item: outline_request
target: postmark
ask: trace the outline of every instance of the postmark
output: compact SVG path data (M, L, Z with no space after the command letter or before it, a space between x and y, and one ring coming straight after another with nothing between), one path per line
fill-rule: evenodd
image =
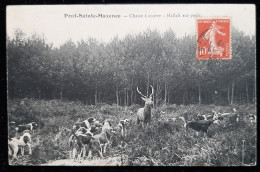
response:
M230 26L231 22L231 18L227 17L221 17L203 18L201 17L196 19L197 29L197 40L196 55L198 60L216 59L220 59L226 60L231 59L232 55L231 50L231 31Z

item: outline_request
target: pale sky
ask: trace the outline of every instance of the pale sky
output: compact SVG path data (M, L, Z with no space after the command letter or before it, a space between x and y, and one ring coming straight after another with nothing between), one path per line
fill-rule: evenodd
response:
M99 41L108 42L116 35L120 38L122 38L127 34L133 34L142 32L148 29L156 29L162 33L170 28L175 32L178 37L186 35L195 35L196 31L196 18L190 15L199 15L202 17L224 17L231 17L231 25L248 35L255 35L256 30L255 5L246 4L248 5L242 4L212 4L202 5L196 4L168 5L153 5L39 5L7 6L7 35L13 36L15 29L19 28L29 36L34 33L42 34L43 33L48 43L52 43L57 47L64 43L71 38L75 42L91 37L95 38ZM110 14L121 15L121 18L64 18L65 14L73 15L76 14ZM130 14L139 15L162 15L158 18L129 18ZM180 17L167 17L167 14L175 15L180 14ZM183 17L182 14L188 14L188 17Z

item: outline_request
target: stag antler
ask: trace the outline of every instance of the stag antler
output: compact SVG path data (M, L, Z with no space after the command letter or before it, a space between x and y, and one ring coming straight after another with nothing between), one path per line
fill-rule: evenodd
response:
M148 97L144 95L139 91L138 86L137 85L137 92L142 96L146 98Z
M154 87L153 89L152 85L150 85L152 89L152 92L150 96L148 97L151 97L154 93Z

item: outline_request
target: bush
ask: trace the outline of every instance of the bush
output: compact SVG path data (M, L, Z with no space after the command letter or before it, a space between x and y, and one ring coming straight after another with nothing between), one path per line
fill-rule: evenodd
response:
M220 125L212 124L209 129L207 137L202 134L197 135L194 131L185 132L183 128L183 123L181 120L171 121L165 119L181 116L186 116L189 120L193 120L198 113L203 114L212 113L212 110L223 112L232 112L232 108L235 107L240 115L244 118L248 113L256 114L255 105L250 105L246 106L242 105L228 106L202 105L189 105L185 106L168 105L152 109L152 122L148 128L144 129L134 123L130 124L133 126L128 129L128 134L126 138L115 137L105 156L113 156L124 155L125 161L128 161L128 165L189 165L187 166L208 165L226 166L233 165L241 165L242 157L242 152L244 151L244 164L252 164L256 162L256 126L251 124L247 121L241 121L236 125ZM14 164L21 165L34 165L47 163L51 160L68 158L68 137L58 142L54 140L61 126L71 129L73 125L79 118L83 120L90 117L94 117L102 122L107 118L112 119L112 125L116 126L120 119L128 118L131 120L136 120L136 115L139 105L133 105L129 107L118 107L115 105L99 104L95 106L91 105L84 105L78 102L68 102L57 100L46 101L42 100L18 99L8 101L8 112L10 121L14 121L18 124L27 123L34 121L38 123L41 127L36 133L32 135L33 140L39 137L39 141L33 143L33 154L29 156L24 157ZM165 112L163 119L159 121L162 111ZM127 143L126 147L122 146L121 143ZM24 106L20 103L24 100ZM244 141L244 150L243 148L243 139Z

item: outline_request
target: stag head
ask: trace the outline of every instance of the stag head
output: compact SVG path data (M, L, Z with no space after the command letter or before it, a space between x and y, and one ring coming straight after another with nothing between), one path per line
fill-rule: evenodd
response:
M150 85L152 89L152 92L150 96L149 97L144 95L139 91L138 87L137 86L137 91L142 97L141 96L142 100L146 101L145 102L145 106L152 106L153 105L152 96L154 93L154 88Z

